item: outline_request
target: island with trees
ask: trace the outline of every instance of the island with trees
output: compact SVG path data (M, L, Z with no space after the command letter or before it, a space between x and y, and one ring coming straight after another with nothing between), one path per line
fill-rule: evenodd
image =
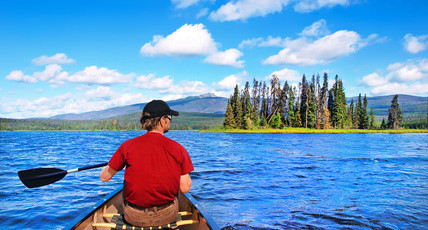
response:
M222 129L209 131L238 132L302 132L339 133L346 132L355 133L388 132L416 132L402 129L403 117L398 101L398 95L393 96L387 120L383 119L380 123L376 120L373 108L369 111L367 97L359 94L358 99L347 104L343 82L336 74L333 87L328 88L328 74L324 73L322 83L319 74L309 79L304 75L301 82L295 86L290 86L286 80L282 87L278 77L273 75L269 83L262 81L253 80L253 85L251 89L248 81L240 92L237 84L228 102ZM423 133L427 130L418 130Z

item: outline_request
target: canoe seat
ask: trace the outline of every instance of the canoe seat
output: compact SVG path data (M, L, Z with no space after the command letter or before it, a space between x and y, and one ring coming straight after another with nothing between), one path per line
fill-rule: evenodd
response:
M179 212L177 219L173 222L169 224L161 226L145 227L139 227L130 225L125 222L123 218L123 215L115 213L109 213L103 214L103 217L110 218L111 216L111 222L97 223L93 223L92 226L95 227L105 227L113 229L122 229L143 230L165 229L174 229L178 227L178 226L194 224L199 223L199 221L197 220L182 220L182 216L192 215L192 213L190 212Z

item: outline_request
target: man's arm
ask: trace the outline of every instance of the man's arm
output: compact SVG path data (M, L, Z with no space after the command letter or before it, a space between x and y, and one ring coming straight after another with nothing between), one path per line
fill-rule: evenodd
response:
M107 165L108 166L104 167L100 175L100 177L101 181L106 182L110 180L110 179L118 172L114 170Z
M180 178L180 190L182 193L186 193L190 191L191 183L192 185L191 179L189 175L190 174L185 174L187 175L182 175Z

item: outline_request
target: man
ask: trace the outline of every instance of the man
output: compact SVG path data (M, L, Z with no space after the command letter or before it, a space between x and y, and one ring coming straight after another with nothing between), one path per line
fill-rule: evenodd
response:
M145 106L141 115L141 127L148 131L146 134L127 141L122 144L112 157L108 164L102 171L100 177L103 182L108 181L119 171L126 167L124 177L124 216L126 221L132 225L142 227L159 226L171 223L177 218L178 212L178 204L177 195L179 191L186 193L190 190L191 180L189 173L194 170L191 160L185 148L178 143L162 135L169 131L172 116L178 116L179 112L172 110L163 100L153 100Z

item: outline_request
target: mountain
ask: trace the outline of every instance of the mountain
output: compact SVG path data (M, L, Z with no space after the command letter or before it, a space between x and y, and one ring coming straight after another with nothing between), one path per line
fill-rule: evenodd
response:
M428 97L421 97L408 95L398 94L398 102L405 117L414 116L418 117L423 117L427 118L428 114ZM376 116L384 117L388 116L390 106L394 95L388 95L390 96L385 96L367 97L368 103L368 111L369 113L372 107ZM354 102L355 107L358 100L358 97L347 98L347 103L349 107L352 98ZM362 100L363 102L363 95Z
M188 97L182 99L167 101L168 105L173 109L182 112L190 112L209 113L224 114L227 103L227 98L218 97L213 94L204 94L204 95ZM94 111L77 114L70 113L68 114L57 115L49 118L49 119L68 120L84 120L103 119L125 115L142 111L146 103L141 103L125 106L115 107L103 110L98 111Z

